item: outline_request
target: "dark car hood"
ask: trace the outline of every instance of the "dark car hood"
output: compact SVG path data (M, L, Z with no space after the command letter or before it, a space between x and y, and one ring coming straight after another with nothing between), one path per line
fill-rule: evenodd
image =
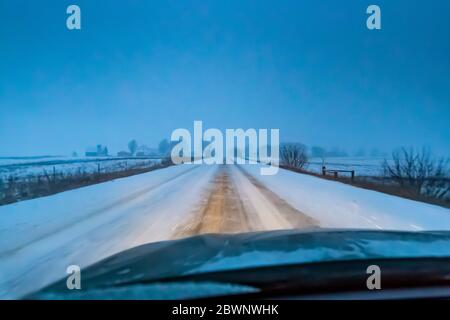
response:
M120 253L101 261L82 271L83 289L104 288L128 283L149 282L161 279L185 275L203 273L213 271L238 269L277 265L319 262L387 258L450 257L450 232L396 232L349 230L328 230L314 231L282 230L229 235L218 234L197 236L185 239L146 244ZM41 292L57 292L67 291L65 279L48 287Z

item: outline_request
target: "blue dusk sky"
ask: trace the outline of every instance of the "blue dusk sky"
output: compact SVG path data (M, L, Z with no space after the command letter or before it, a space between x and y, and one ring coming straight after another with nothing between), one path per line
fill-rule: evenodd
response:
M361 147L389 151L399 146L429 146L435 153L448 156L450 147L450 0L421 1L303 0L288 1L242 0L105 1L1 0L0 5L0 156L65 155L102 143L115 153L125 148L132 137L140 143L155 146L177 128L192 128L194 120L202 120L205 128L279 128L281 140L327 147L341 147L351 152ZM371 4L380 5L382 14L382 30L372 32L366 28L366 8ZM81 7L82 30L69 31L66 27L66 7L75 3Z

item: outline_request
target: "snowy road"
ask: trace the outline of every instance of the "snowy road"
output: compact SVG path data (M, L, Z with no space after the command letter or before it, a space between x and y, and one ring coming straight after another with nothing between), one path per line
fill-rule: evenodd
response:
M41 198L0 207L0 298L18 298L65 276L66 267L74 263L82 268L113 254L135 246L155 241L184 237L202 233L219 232L235 233L248 231L299 228L312 229L321 227L393 229L405 230L450 229L450 210L399 198L330 181L282 170L275 176L260 176L258 166L203 166L186 165L172 167Z
M314 228L319 227L319 223L310 217L292 207L282 199L262 185L253 177L239 167L223 165L219 167L213 180L209 183L207 197L199 207L191 213L189 218L183 222L175 233L175 237L185 237L205 233L232 233L295 228Z

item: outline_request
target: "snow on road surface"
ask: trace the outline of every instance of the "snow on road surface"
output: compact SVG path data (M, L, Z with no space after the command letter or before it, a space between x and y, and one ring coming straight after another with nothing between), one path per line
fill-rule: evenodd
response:
M201 204L191 214L176 232L175 237L183 237L206 233L231 233L299 228L319 228L319 223L310 217L292 207L268 189L258 183L253 177L249 176L238 166L223 165L218 168L216 176L209 184L209 194Z
M370 190L355 187L342 183L323 179L282 169L274 176L264 176L260 175L259 165L245 165L241 167L256 179L283 199L296 209L319 221L322 227L343 228L361 228L416 231L425 230L450 230L450 210L442 207L393 196Z
M32 292L66 276L66 267L75 263L82 268L113 254L145 243L213 232L235 233L249 231L300 228L312 229L321 227L411 230L450 230L450 210L314 177L280 169L275 176L260 176L260 165L223 165L219 166L181 165L158 170L143 174L73 190L46 197L0 206L0 298L17 298Z

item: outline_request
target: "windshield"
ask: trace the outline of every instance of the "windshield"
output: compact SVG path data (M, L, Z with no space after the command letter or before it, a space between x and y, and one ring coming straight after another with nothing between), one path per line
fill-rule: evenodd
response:
M80 298L95 299L106 292L113 298L179 298L249 293L294 282L279 278L284 272L294 278L307 272L296 268L287 273L287 265L309 268L315 291L325 287L322 268L339 270L339 277L328 281L357 281L333 263L373 261L363 268L366 278L380 270L378 259L399 259L398 265L385 266L393 274L413 272L402 259L436 259L417 269L436 276L442 273L442 259L450 258L450 133L448 122L450 115L450 48L449 1L388 1L368 6L358 1L231 1L114 1L109 4L80 0L69 5L48 0L20 4L12 0L3 0L0 5L0 151L0 299L20 299L43 291L39 298L51 299L64 292L84 291ZM376 280L370 289L379 289Z

